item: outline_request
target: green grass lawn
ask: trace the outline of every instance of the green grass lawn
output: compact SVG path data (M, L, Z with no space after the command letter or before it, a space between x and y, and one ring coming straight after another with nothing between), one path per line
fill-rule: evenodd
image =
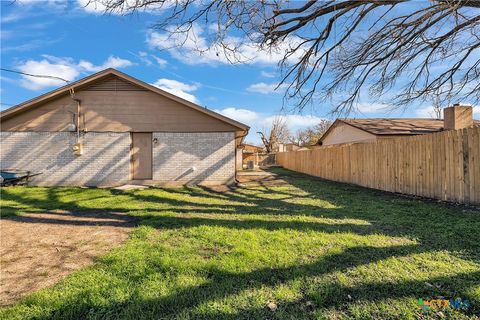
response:
M151 189L132 191L120 191L103 189L14 187L3 189L1 203L3 216L59 209L77 212L106 211L125 212L138 218L138 227L134 228L128 241L101 258L92 266L76 272L53 287L34 293L12 306L2 310L0 316L6 319L74 319L139 319L247 319L388 319L477 318L480 314L480 211L473 209L401 197L359 187L320 180L276 168L289 184L240 188L222 194L203 188ZM453 298L469 299L470 308L459 311L450 308L440 311L423 313L417 306L417 299Z

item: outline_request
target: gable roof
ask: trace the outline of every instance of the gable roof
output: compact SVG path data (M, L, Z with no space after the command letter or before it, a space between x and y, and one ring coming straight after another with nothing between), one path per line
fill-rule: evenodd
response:
M242 144L243 148L243 153L252 153L259 152L263 151L264 148L261 146L254 145L252 144L244 143Z
M249 130L249 126L210 110L158 88L154 86L112 68L109 68L86 77L54 90L0 112L0 119L8 119L20 113L34 108L37 106L66 94L68 94L71 89L75 90L80 90L91 85L99 80L113 76L117 76L121 79L134 84L144 89L155 93L175 101L183 105L205 114L228 124L245 132Z
M360 129L376 135L414 135L438 132L443 130L444 126L444 121L441 119L427 119L413 118L383 119L342 119L343 122Z
M263 149L264 147L248 143L244 143L241 145L245 146L249 146L251 147Z
M401 118L371 118L369 119L337 119L319 139L318 144L320 144L334 128L340 124L346 124L371 134L380 136L385 135L417 135L438 132L444 130L444 121L440 119Z

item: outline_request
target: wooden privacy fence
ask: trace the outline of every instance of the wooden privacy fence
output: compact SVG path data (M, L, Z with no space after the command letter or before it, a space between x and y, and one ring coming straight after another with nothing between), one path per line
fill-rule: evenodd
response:
M327 146L305 151L282 152L277 154L277 163L288 169L331 180L355 184L377 189L464 203L480 204L480 127L447 131L431 134L389 139L382 139L372 143Z

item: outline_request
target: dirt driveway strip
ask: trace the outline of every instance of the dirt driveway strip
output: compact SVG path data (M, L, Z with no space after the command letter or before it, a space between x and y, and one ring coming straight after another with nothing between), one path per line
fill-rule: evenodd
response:
M286 181L280 178L277 174L267 171L260 169L249 171L241 171L237 172L237 180L240 186L248 186L261 185L268 186L281 185L286 184Z
M4 306L13 303L21 297L33 291L53 285L74 271L93 263L94 258L105 253L115 246L126 240L131 229L135 224L135 218L121 213L88 213L50 212L39 214L22 214L21 216L3 217L0 222L0 305Z

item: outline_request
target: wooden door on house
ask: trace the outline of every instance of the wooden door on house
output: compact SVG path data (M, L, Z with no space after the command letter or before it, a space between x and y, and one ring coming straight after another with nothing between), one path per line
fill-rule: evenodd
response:
M133 180L152 180L152 133L138 132L133 132L132 135L132 149L131 156L132 170L132 174Z

